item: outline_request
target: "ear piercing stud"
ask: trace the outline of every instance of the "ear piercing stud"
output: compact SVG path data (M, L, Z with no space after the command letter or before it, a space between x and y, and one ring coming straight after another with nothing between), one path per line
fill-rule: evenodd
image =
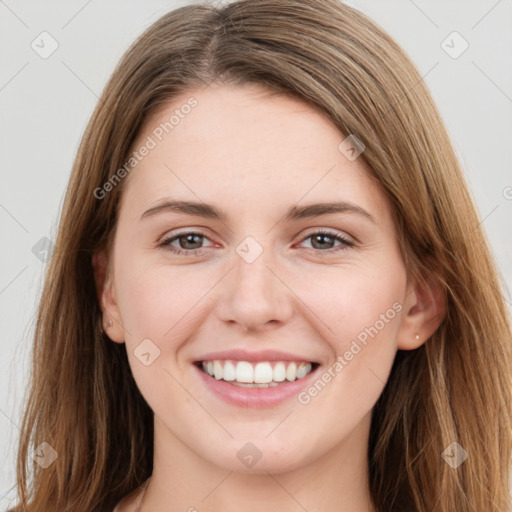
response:
M111 320L110 319L106 322L105 327L108 328L112 327L113 324Z
M421 339L420 338L420 337L417 333L415 336L416 341L417 340Z

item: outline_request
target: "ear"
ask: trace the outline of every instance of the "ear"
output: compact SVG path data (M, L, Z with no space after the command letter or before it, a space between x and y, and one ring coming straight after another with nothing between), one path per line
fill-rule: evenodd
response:
M435 332L442 322L446 315L446 300L444 290L440 282L434 274L430 274L430 276L423 281L415 281L408 286L407 294L404 303L404 313L402 317L401 324L398 334L398 349L405 350L412 350L417 348L427 341Z
M109 272L107 256L104 251L96 251L92 257L92 263L98 300L102 311L103 317L102 321L103 329L112 341L119 343L123 343L125 338L123 324L122 326L121 318L115 295L115 288Z

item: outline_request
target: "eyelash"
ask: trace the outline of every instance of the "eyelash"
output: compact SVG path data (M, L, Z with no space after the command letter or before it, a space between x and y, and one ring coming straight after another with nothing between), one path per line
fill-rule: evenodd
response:
M312 249L321 253L327 253L331 254L336 252L345 250L355 245L353 242L342 236L334 232L322 229L320 229L307 235L307 236L301 240L304 241L312 237L320 235L327 236L342 243L344 245L326 250ZM205 235L199 232L192 232L186 232L180 233L164 240L159 245L159 246L177 255L193 256L200 255L203 248L199 249L186 250L173 247L170 244L181 237L188 235L197 235L209 239Z

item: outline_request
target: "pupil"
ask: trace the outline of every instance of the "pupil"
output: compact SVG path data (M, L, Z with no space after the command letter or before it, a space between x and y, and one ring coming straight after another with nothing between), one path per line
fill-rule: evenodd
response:
M192 234L184 236L186 243L186 244L191 243L191 244L198 243L197 241L195 242L192 240L195 238L199 238L202 236L200 235L195 234Z
M325 243L325 239L329 239L333 240L331 239L333 238L328 235L321 234L314 236L315 241L320 240L320 242L321 246L324 241Z

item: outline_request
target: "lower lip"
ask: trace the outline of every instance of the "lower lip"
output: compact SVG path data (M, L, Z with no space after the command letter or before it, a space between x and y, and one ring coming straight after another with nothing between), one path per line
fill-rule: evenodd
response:
M317 373L318 367L303 378L293 381L286 381L276 386L264 388L253 387L243 387L235 385L223 380L218 380L205 373L194 364L193 365L208 388L217 396L226 402L239 407L252 408L266 408L275 406L298 395L304 388L308 386L313 377Z

